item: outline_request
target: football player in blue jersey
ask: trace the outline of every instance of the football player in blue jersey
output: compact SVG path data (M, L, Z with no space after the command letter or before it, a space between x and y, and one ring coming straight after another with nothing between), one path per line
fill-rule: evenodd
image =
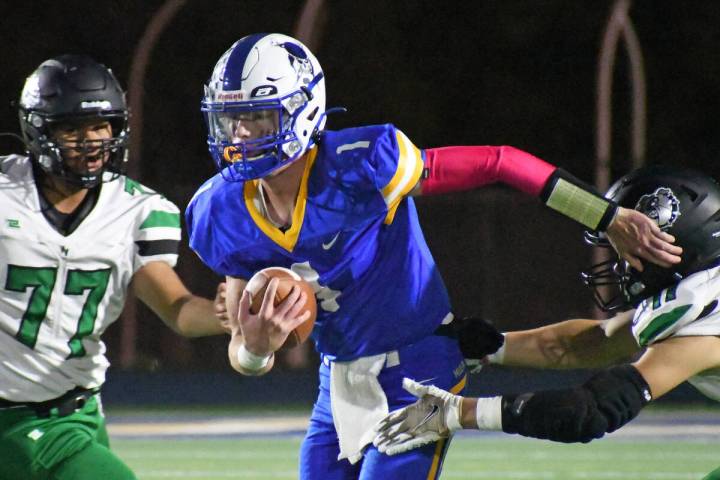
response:
M640 273L618 257L594 266L584 273L585 283L594 288L598 305L606 311L621 312L607 320L576 319L525 331L507 332L503 347L486 359L491 363L538 368L603 368L583 384L568 388L480 398L463 398L431 386L405 379L405 388L420 399L412 406L393 412L380 423L375 443L381 451L396 454L446 437L459 428L494 430L563 442L589 442L616 430L632 420L644 406L686 380L709 398L720 401L720 308L720 238L717 233L720 214L720 186L709 176L687 169L651 166L633 172L620 179L609 191L607 196L621 205L642 211L675 237L678 245L683 246L683 261L668 268L650 266ZM593 232L589 236L593 243L603 247L604 237ZM704 480L717 480L720 476L720 467L707 476ZM600 286L617 288L605 292L598 290Z
M321 356L319 394L301 450L299 473L301 479L437 478L447 446L447 438L392 458L372 447L373 427L388 412L413 402L415 398L401 388L403 376L461 393L466 381L463 358L453 334L451 306L442 279L425 242L411 196L464 190L499 181L541 198L547 205L593 229L606 231L613 244L631 264L642 270L642 258L665 266L678 262L681 251L657 225L639 212L618 207L564 171L513 147L451 147L420 150L393 124L378 125L326 131L325 78L317 59L300 41L281 34L256 34L239 39L219 59L205 88L202 108L207 124L209 150L220 172L201 186L186 210L191 246L208 266L228 279L228 312L235 332L228 351L232 365L243 374L260 375L273 366L273 355L293 328L306 319L299 313L306 298L297 290L275 308L272 304L277 281L271 280L259 314L250 314L245 282L259 269L274 265L294 270L314 287L319 310L312 337Z

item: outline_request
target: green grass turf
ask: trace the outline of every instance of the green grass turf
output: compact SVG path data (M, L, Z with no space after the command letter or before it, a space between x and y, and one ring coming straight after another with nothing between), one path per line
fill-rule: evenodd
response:
M699 480L707 473L720 465L717 445L707 441L657 440L649 441L609 439L586 445L566 445L513 437L462 435L454 440L447 457L441 479L621 480ZM249 438L167 440L134 440L125 438L113 440L112 447L135 471L141 480L166 479L218 480L225 479L297 479L296 468L300 437Z

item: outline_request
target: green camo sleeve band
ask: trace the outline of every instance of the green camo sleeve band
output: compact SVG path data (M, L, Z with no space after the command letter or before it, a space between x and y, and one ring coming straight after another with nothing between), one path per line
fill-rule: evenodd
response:
M562 170L558 168L548 181L543 197L544 202L547 206L595 231L604 231L612 221L617 208L616 204L593 191L592 187L587 186Z

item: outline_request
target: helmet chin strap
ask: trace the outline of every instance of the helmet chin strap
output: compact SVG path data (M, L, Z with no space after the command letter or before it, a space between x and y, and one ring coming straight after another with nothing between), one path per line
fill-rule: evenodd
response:
M67 168L63 160L58 162L59 168L53 168L53 161L46 155L41 155L37 162L40 167L39 171L44 175L48 177L52 177L54 181L59 181L67 185L71 185L83 189L95 188L101 182L103 173L105 169L107 161L103 166L96 174L86 175L79 174Z

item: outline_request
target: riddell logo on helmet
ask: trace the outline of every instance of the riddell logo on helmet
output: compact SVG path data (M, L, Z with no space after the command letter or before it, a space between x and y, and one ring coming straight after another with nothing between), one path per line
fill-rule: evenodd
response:
M215 97L216 101L241 101L245 99L246 93L243 89L238 91L220 91L215 93Z
M95 109L108 110L112 109L112 105L110 101L104 100L97 100L95 101L85 101L81 102L80 107L82 109Z

